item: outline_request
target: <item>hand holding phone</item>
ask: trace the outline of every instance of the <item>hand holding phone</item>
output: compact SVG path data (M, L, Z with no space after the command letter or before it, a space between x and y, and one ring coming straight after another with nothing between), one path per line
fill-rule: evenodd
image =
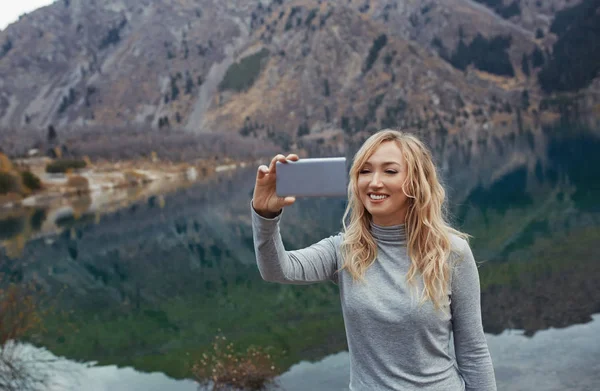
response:
M298 160L298 155L292 154L285 156L279 153L271 161L270 166L263 165L259 166L257 174L252 203L254 210L261 216L269 218L273 218L280 212L283 207L291 205L295 202L295 197L291 196L283 197L278 196L276 190L277 175L276 171L277 167L276 163L287 164Z

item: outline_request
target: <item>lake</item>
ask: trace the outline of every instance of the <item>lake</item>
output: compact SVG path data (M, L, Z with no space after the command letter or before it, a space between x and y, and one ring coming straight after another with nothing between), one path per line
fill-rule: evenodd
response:
M217 175L213 180L106 211L81 208L69 211L29 210L0 219L0 269L3 288L11 284L26 288L42 311L42 329L28 335L26 351L63 358L83 371L86 382L93 389L127 390L148 389L146 384L157 383L174 390L195 389L189 370L209 348L215 336L222 335L241 349L251 345L271 347L282 375L278 378L284 389L343 389L347 383L346 341L336 285L285 286L262 281L255 264L249 210L255 172L254 167ZM480 269L483 320L500 389L592 390L600 388L600 344L597 339L600 308L600 264L596 249L600 232L600 130L577 126L557 126L534 131L519 131L502 135L450 136L436 142L435 152L450 198L449 208L454 225L472 235L471 245ZM283 214L282 235L288 249L300 248L340 230L345 199L300 200Z

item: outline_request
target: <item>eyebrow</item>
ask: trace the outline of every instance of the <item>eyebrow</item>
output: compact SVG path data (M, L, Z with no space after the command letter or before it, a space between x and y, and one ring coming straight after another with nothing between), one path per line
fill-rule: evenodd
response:
M386 162L381 163L382 166L390 165L394 164L400 166L402 165L398 162L392 161L388 161ZM364 163L366 164L364 165L372 165L374 164L368 161Z

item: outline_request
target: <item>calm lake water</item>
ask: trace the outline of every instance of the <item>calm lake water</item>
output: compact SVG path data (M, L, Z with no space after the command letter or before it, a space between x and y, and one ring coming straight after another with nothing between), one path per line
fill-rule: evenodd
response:
M337 288L332 284L287 286L262 282L255 263L250 222L250 202L255 172L255 167L221 175L212 181L139 202L110 213L57 213L39 210L0 219L0 269L4 284L35 285L34 294L44 308L52 308L43 316L45 330L27 339L42 350L27 345L29 350L60 356L74 362L98 364L93 369L79 363L92 390L119 390L150 389L147 384L164 384L164 388L179 390L196 388L188 379L190 365L205 352L216 335L221 334L241 348L251 344L273 347L283 374L280 379L285 390L308 388L325 390L343 389L347 383L346 345ZM527 131L472 140L449 137L439 142L436 153L450 197L450 209L455 225L473 236L471 244L480 266L483 320L501 390L549 389L591 390L600 388L600 343L598 339L600 304L600 262L597 250L600 229L600 130L558 127L536 132ZM301 200L284 212L282 234L288 249L300 248L339 231L345 200L341 199Z

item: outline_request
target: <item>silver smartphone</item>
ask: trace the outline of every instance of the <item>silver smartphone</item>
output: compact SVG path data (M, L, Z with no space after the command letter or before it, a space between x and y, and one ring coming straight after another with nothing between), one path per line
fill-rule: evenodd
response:
M278 196L317 197L342 197L347 195L347 180L346 157L335 157L333 158L314 158L300 159L297 161L289 161L285 163L276 162L276 192Z

